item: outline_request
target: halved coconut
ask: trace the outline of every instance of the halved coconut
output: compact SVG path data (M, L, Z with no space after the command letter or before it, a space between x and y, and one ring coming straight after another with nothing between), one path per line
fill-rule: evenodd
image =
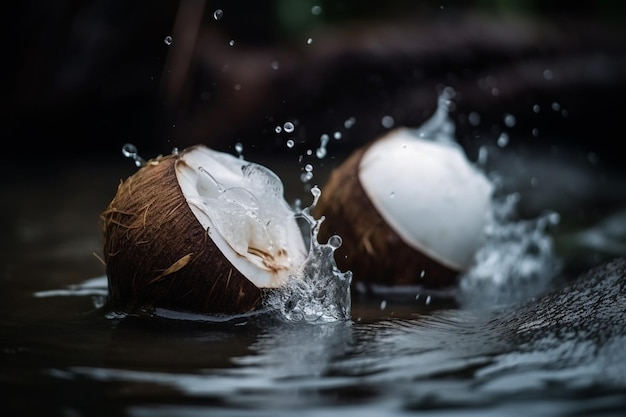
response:
M264 291L284 285L291 275L298 274L307 254L307 249L294 212L284 199L282 182L272 171L260 165L198 145L171 155L152 160L119 185L116 195L102 215L104 239L104 257L109 285L108 303L112 307L130 310L162 308L200 313L245 313L260 307Z
M337 252L337 263L340 268L352 270L354 283L405 286L443 287L454 283L457 276L472 264L474 254L481 242L489 210L493 186L490 181L468 161L462 148L453 142L424 137L426 131L400 127L356 151L341 165L333 171L328 182L322 189L322 195L315 209L316 216L326 216L320 231L321 239L336 233L342 236L344 244Z

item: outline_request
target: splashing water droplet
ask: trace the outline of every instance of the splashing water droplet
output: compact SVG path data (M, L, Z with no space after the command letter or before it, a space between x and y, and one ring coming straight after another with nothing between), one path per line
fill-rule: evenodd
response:
M327 152L326 146L327 146L329 140L329 136L326 134L322 134L320 138L320 146L316 151L316 155L318 159L322 159L326 156Z
M237 153L240 159L243 159L243 144L239 142L236 142L234 146L235 150Z
M311 45L313 43L313 39L312 38L308 38L306 43L308 44L306 45Z
M278 134L282 132L282 127L280 126L276 126L274 130L276 134L277 133Z
M125 157L134 158L137 154L137 150L136 146L130 143L125 143L122 148L122 152Z
M127 143L123 145L122 150L122 154L126 157L133 159L137 167L141 167L145 165L146 161L140 156L138 155L138 151L135 145L130 143Z
M314 198L311 207L315 207L317 204L321 195L321 189L316 185L312 187L310 191Z
M294 131L295 127L293 123L289 121L287 122L285 122L283 126L284 131L288 133L292 133Z
M224 192L224 186L215 179L204 167L200 166L198 170L202 175L198 176L198 182L197 187L200 195L204 197L208 197L215 198L220 194Z
M506 146L509 142L509 138L508 134L503 132L503 133L500 134L497 140L497 142L498 146L502 148Z
M381 122L384 128L389 128L393 127L395 122L392 116L387 115L382 118Z
M223 10L221 9L216 9L213 14L214 19L217 20L221 20L223 17Z
M296 145L295 144L294 140L291 139L287 140L286 145L286 146L291 149L292 148Z
M552 80L554 78L554 74L552 70L548 69L546 69L543 71L543 75L544 79L548 80Z
M270 196L274 196L276 198L282 198L284 190L282 182L276 174L264 166L252 163L248 163L242 167L242 170L251 187L257 190L257 195L266 194Z
M336 131L333 135L334 139L336 140L340 140L342 137L342 133L338 131Z
M350 117L344 122L344 126L346 129L350 129L356 122L356 118L354 117Z
M231 46L231 47L235 45L235 41L234 40L230 40L229 42L229 46Z
M301 174L300 178L303 183L309 182L313 177L313 173L309 171L310 172L305 172Z
M343 244L342 238L338 235L331 235L333 236L329 237L327 244L335 250L342 246L342 242Z
M516 119L514 115L510 114L506 114L504 118L504 122L507 127L514 127L516 123Z
M169 35L164 38L164 43L169 46L170 45L172 44L173 40L173 38Z
M485 166L487 162L489 154L489 152L486 146L481 146L479 149L478 153L477 164L481 166Z

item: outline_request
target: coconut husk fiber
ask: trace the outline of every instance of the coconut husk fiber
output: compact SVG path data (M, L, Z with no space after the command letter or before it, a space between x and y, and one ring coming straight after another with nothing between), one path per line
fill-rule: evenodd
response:
M119 308L131 311L160 308L206 314L228 314L249 312L261 305L262 291L238 271L224 256L195 217L183 195L175 173L175 164L184 162L175 154L150 161L118 186L117 193L101 216L104 239L104 258L108 280L108 303L111 308Z

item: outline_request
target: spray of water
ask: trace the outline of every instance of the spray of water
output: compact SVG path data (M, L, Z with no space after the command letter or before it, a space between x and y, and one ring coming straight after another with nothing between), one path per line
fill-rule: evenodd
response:
M321 190L315 185L311 190L314 200L310 207L306 207L298 212L297 216L305 221L304 229L309 231L309 251L301 275L291 277L287 285L279 291L266 298L265 303L270 310L278 312L286 321L327 322L343 321L350 318L351 310L351 297L350 286L352 278L351 271L342 272L337 268L334 257L334 253L342 244L341 237L337 235L331 236L326 244L319 243L317 236L324 217L316 219L310 214L310 210L314 208L321 194Z

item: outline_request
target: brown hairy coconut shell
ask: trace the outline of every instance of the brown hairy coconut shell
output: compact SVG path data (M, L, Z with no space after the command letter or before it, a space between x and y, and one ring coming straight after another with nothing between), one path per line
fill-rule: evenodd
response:
M188 151L201 152L213 152L201 147L193 147L178 154L160 157L150 161L119 185L115 196L101 216L104 239L104 258L109 287L108 304L111 308L132 311L159 308L207 314L234 314L250 312L260 307L265 292L270 290L254 283L254 277L247 277L233 264L238 262L247 263L246 257L236 254L230 249L232 262L224 255L224 251L214 241L215 228L204 227L194 213L183 192L177 170L193 172L183 157ZM248 270L255 270L255 266L248 266ZM270 274L276 271L264 272Z
M420 286L430 288L440 288L454 285L460 272L470 265L472 256L481 239L491 196L491 185L465 158L459 147L423 139L416 130L398 128L356 151L331 173L329 180L322 188L321 196L314 210L315 217L326 216L319 233L321 241L336 233L344 239L336 254L338 268L353 271L353 284L365 286L366 292L376 286Z

